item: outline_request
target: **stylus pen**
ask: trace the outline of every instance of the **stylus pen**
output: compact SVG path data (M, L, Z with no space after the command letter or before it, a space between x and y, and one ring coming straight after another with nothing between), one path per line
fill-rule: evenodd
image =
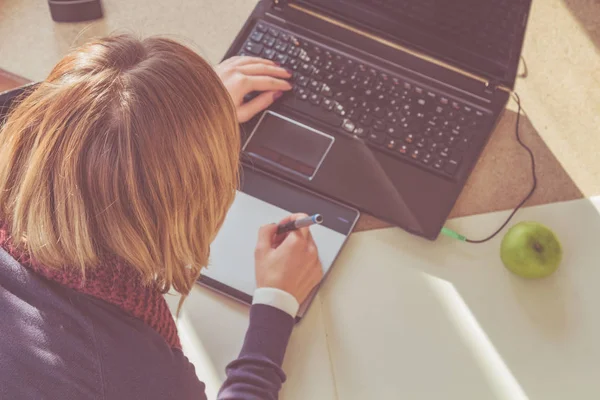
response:
M285 233L305 227L307 227L316 224L320 224L324 221L322 215L318 214L314 214L314 215L288 222L282 225L279 225L277 231L277 235Z

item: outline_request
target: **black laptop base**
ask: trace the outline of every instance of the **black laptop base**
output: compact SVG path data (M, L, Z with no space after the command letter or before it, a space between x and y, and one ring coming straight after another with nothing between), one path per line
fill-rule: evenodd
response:
M363 135L355 130L365 122L352 116L323 113L326 96L315 99L315 95L322 95L324 83L335 91L338 87L336 83L322 82L325 73L307 74L302 64L294 72L295 91L287 94L270 109L271 113L333 138L333 144L316 172L298 173L298 168L288 168L301 161L292 154L271 153L267 156L258 154L256 150L244 152L243 159L246 163L354 207L405 229L410 232L433 240L437 237L503 110L508 99L508 92L487 87L482 82L394 48L287 6L273 7L272 2L262 1L257 7L232 45L226 57L241 53L269 58L294 55L281 48L281 35L294 36L301 49L308 50L314 45L358 66L363 65L400 82L403 87L406 82L411 85L411 102L418 102L424 95L434 108L428 108L423 124L429 124L431 114L440 106L459 104L461 111L480 112L484 118L475 131L467 149L462 149L458 167L436 168L436 158L423 162L430 149L436 138L427 136L431 131L424 125L409 132L400 132L397 137L379 136L379 126L365 126L371 131ZM262 115L244 125L244 142L254 135L264 138L269 135L258 122L266 117ZM267 30L259 40L254 40L261 47L247 48L253 34L257 38L258 22ZM315 55L307 51L302 62L312 68ZM380 112L371 108L373 120L382 119L387 130L389 124ZM428 146L426 150L416 146L424 140ZM342 125L336 126L330 121L338 121L341 116ZM334 74L335 79L343 78L337 69ZM385 118L389 110L389 102L385 103ZM394 144L387 147L390 139L398 139ZM414 152L403 153L405 145ZM343 110L349 114L355 107ZM448 99L448 104L441 104L442 99ZM444 145L448 140L443 133ZM251 139L246 145L253 147ZM364 91L360 96L369 97ZM343 99L337 103L346 105ZM435 152L435 158L443 156ZM348 69L349 78L353 69ZM273 149L264 150L265 154Z

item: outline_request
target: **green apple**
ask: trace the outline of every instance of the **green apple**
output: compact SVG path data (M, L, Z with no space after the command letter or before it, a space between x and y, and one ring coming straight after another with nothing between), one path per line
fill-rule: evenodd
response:
M509 229L503 239L501 244L500 255L505 267L517 275L527 278L541 278L552 274L558 267L562 259L562 250L561 245L557 237L553 231L547 227L537 222L520 222Z

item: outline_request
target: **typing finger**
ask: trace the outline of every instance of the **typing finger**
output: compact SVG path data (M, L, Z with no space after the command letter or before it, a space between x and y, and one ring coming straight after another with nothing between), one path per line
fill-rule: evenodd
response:
M246 75L255 76L269 76L277 78L288 79L291 77L291 73L285 69L274 65L270 65L262 63L252 63L237 67L238 71Z
M242 123L247 121L254 117L255 115L269 107L274 101L282 95L281 91L271 91L262 93L250 101L239 106L238 109L237 114L239 122Z
M222 62L221 64L226 64L232 66L241 66L251 64L256 64L271 65L275 66L276 64L275 62L270 60L258 57L248 56L234 56Z
M244 83L245 89L248 93L255 91L287 91L292 89L292 85L288 81L268 76L248 76Z

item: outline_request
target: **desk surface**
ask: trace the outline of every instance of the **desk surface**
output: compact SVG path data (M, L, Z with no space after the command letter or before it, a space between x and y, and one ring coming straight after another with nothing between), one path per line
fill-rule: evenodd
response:
M522 132L526 142L533 147L538 163L539 189L528 204L544 204L600 194L600 164L594 159L600 151L600 140L596 134L600 121L600 36L595 28L600 14L600 4L596 2L576 2L572 0L547 0L534 2L524 50L529 76L518 81L517 88L528 116L522 119ZM256 3L256 0L222 0L218 2L193 0L174 0L166 2L138 0L103 0L106 18L91 23L57 24L51 20L46 2L37 0L7 0L0 7L0 67L33 80L41 80L73 44L81 43L92 37L125 30L143 35L166 34L187 43L213 62L218 62ZM450 216L457 217L513 208L528 190L531 180L527 155L517 144L514 138L515 104L510 104ZM366 230L388 226L381 221L366 216L358 223L357 230Z
M564 250L563 264L553 276L540 280L524 280L504 269L499 256L500 237L482 245L462 243L446 238L431 242L411 236L396 227L352 235L347 245L304 320L300 322L293 334L284 365L289 378L282 392L282 399L468 399L534 400L595 399L600 393L600 335L600 319L597 308L600 277L598 238L600 234L600 197L528 208L518 215L517 220L541 220L559 234ZM199 376L209 377L208 389L215 392L224 378L224 367L238 352L247 324L248 308L197 286L184 305L180 328L186 353L201 365ZM449 225L461 232L482 235L505 218L507 211L452 220Z

